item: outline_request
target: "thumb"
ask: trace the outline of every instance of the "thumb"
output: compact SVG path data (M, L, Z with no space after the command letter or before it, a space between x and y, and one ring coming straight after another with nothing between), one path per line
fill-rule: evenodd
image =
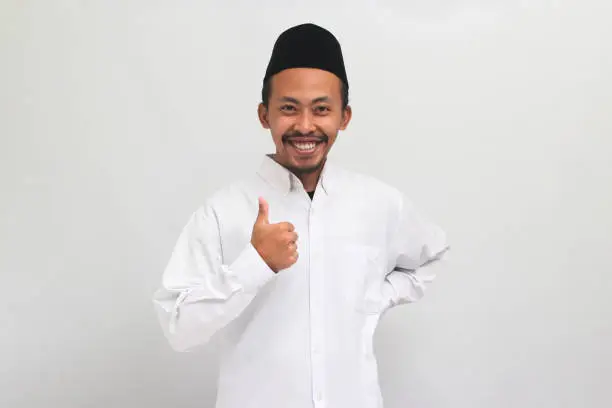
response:
M263 197L259 197L259 208L258 215L256 220L256 224L269 224L269 206L265 199Z

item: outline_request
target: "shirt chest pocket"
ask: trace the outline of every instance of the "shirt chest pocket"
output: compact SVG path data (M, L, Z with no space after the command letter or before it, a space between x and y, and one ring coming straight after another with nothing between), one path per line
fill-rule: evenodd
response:
M350 310L367 314L379 314L384 307L382 293L382 288L386 275L386 260L383 251L378 247L362 244L353 243L339 246L333 263L334 283L336 293Z

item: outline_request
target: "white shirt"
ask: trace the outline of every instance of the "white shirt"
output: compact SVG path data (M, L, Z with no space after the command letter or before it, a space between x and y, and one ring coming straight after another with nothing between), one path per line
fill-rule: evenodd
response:
M162 327L172 347L181 352L206 343L217 332L223 339L216 408L381 408L382 403L373 348L373 335L382 313L393 306L418 300L434 276L433 270L425 265L439 259L448 247L443 231L420 216L401 191L375 179L340 168L327 159L312 201L297 177L266 155L257 172L216 192L192 216L179 237L164 274L162 286L153 298ZM289 221L297 228L299 258L293 266L274 274L250 243L252 229L257 216L259 195L269 201L269 223Z

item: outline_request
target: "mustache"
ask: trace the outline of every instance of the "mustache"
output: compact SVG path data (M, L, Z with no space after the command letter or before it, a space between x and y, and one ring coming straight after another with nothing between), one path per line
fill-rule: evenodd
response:
M328 142L329 140L329 136L322 132L321 133L320 135L312 133L306 134L301 133L301 132L294 131L292 132L288 132L284 134L283 133L282 140L284 142L288 142L290 138L291 139L306 138L304 137L314 138L318 139L319 142Z

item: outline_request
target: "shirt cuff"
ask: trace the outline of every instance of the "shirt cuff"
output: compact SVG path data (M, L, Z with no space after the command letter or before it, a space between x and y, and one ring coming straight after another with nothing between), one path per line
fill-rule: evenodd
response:
M229 267L229 277L239 283L243 288L245 292L256 292L277 274L270 268L250 242Z

